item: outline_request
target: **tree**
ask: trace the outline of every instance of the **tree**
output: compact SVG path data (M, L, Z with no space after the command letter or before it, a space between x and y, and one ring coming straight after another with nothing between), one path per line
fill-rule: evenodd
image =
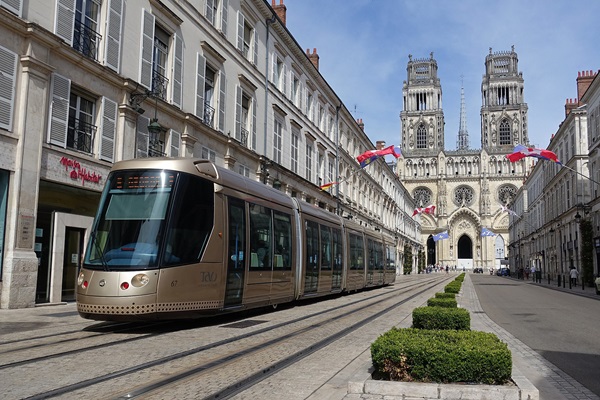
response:
M593 268L593 256L594 252L593 243L593 227L591 222L585 218L580 223L580 231L582 243L580 251L580 254L582 266L582 282L590 286L594 285Z
M403 273L406 275L411 273L412 271L412 260L413 258L412 253L412 249L410 245L405 245L404 250L404 254Z

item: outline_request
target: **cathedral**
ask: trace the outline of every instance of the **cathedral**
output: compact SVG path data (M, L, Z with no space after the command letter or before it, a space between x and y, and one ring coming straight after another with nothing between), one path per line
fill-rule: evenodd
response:
M512 164L505 156L513 151L515 144L528 145L527 105L524 99L524 79L518 68L518 57L513 46L510 51L490 52L485 58L485 67L481 87L481 145L479 149L470 148L466 123L464 88L461 93L461 111L456 150L446 150L444 131L445 125L442 104L442 88L438 73L438 66L432 52L429 58L415 59L410 55L407 67L407 78L403 83L403 108L400 113L402 158L398 161L398 175L418 207L436 206L433 213L421 213L414 216L421 223L422 231L421 241L425 250L426 264L469 270L474 268L497 269L503 264L507 253L509 217L506 207L510 206L526 175L528 166L526 159Z

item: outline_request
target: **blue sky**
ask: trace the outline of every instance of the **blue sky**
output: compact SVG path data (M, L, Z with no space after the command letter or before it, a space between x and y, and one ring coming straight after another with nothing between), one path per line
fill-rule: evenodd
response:
M584 0L575 3L567 0L507 0L495 2L479 0L432 0L428 1L382 0L284 0L287 10L287 27L303 50L316 48L320 58L320 72L355 118L363 118L365 131L373 143L384 139L388 145L400 143L400 113L402 106L402 89L409 53L415 58L427 58L432 51L438 65L438 74L442 85L446 149L455 150L460 117L461 74L465 93L470 148L481 148L480 127L481 87L485 58L491 46L493 52L510 50L514 44L519 60L519 70L523 73L525 101L528 105L529 136L531 144L544 149L563 120L566 98L577 98L576 78L579 71L600 70L600 0Z

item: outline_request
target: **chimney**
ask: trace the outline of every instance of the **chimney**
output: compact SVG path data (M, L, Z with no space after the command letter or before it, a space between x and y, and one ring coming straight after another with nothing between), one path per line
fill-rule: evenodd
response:
M580 102L583 96L591 84L597 74L590 70L588 71L582 71L578 72L577 83L577 90L578 102Z
M317 70L319 69L319 57L317 53L317 49L315 48L314 47L312 54L310 53L309 49L306 50L306 54Z
M572 110L576 109L579 105L578 99L566 99L565 108L565 118L569 115Z
M362 118L361 119L357 119L356 121L360 129L364 131L364 124Z
M376 144L376 148L377 150L381 150L385 147L386 143L385 141L377 141Z
M286 7L284 4L284 0L280 0L280 4L276 6L276 0L272 0L272 7L276 14L283 24L285 27L286 25Z

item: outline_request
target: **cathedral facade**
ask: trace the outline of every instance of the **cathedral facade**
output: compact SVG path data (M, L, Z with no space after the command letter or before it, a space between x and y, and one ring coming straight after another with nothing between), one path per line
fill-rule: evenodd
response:
M497 269L503 264L507 253L509 217L504 207L510 206L525 177L528 165L526 159L511 164L505 157L518 144L528 144L527 105L524 100L524 82L522 73L518 71L518 58L513 46L510 51L492 52L491 48L485 59L485 68L481 88L481 148L473 149L469 147L463 92L459 132L456 150L445 149L444 114L442 103L442 88L438 73L438 67L432 52L429 58L414 59L409 55L407 78L403 84L403 108L400 114L402 155L398 163L398 175L415 201L417 207L436 206L434 214L419 214L413 217L419 219L422 227L421 241L425 251L427 265L455 266L459 269L483 268L486 272L489 268ZM447 231L449 238L435 241L434 235ZM495 235L482 236L485 227Z

